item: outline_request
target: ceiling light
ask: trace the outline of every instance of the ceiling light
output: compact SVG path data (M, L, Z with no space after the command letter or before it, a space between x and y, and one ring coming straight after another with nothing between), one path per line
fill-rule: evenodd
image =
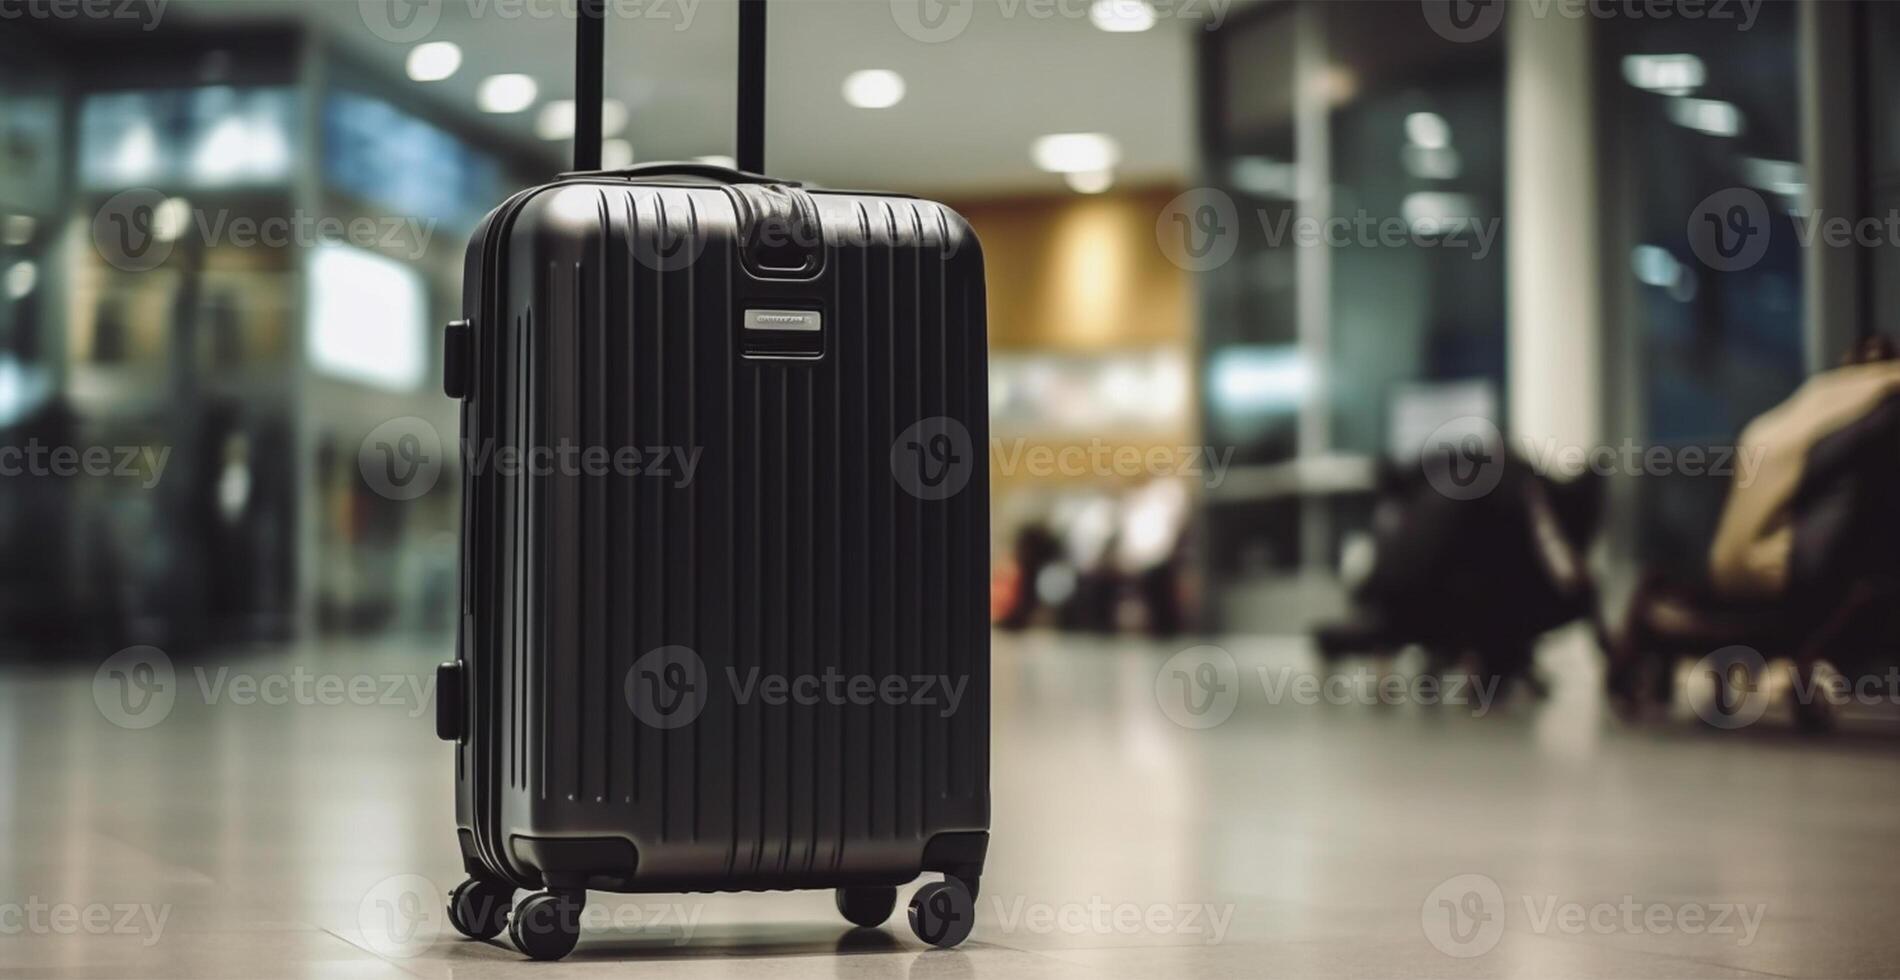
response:
M182 197L170 197L161 201L153 210L152 225L152 234L159 242L177 242L188 230L192 213L190 203Z
M1094 26L1106 32L1141 32L1152 28L1156 21L1156 9L1146 0L1094 0L1089 10L1089 17Z
M23 260L14 264L9 270L5 278L6 296L15 301L23 299L32 292L37 282L37 266L30 260Z
M1672 121L1681 126L1713 136L1732 137L1739 135L1744 127L1740 109L1732 103L1716 100L1678 97L1670 100L1668 113Z
M1429 112L1413 112L1406 116L1404 122L1404 130L1410 143L1429 150L1442 149L1450 144L1451 136L1448 122L1440 114Z
M1706 79L1706 68L1701 59L1693 54L1639 54L1626 56L1622 61L1622 73L1628 83L1640 89L1678 95L1686 94L1703 85Z
M538 114L535 127L536 135L545 140L565 140L574 138L576 109L574 100L563 99L545 103ZM602 102L601 131L603 136L613 136L624 130L628 117L626 105L616 100L609 99Z
M736 169L736 161L732 156L720 154L704 155L694 158L700 163L730 169Z
M420 82L429 82L443 80L455 74L462 62L462 54L460 48L452 42L436 41L421 44L412 49L407 59L407 73L411 79Z
M35 233L37 222L32 216L21 214L10 214L5 217L4 221L0 221L0 244L13 247L24 246L31 241Z
M498 74L484 79L479 88L477 98L478 107L484 112L501 114L519 112L534 104L539 88L532 77L522 74Z
M1112 171L1106 170L1068 172L1064 178L1071 189L1082 194L1097 194L1105 192L1113 186L1114 178Z
M1120 147L1111 137L1097 133L1066 133L1040 137L1031 145L1032 157L1038 167L1046 171L1060 173L1071 173L1111 170L1120 160Z
M628 167L634 162L635 156L631 142L625 139L616 138L604 140L602 145L601 164L603 169L612 170Z
M906 90L904 80L898 73L885 69L868 69L853 72L847 76L843 84L843 94L846 101L855 108L880 109L892 107L902 100Z

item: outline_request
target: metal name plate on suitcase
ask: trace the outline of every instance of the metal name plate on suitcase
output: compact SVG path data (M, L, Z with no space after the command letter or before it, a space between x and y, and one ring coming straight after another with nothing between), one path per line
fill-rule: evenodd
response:
M457 826L469 879L451 898L450 920L467 935L488 939L506 928L524 953L556 959L573 949L586 889L632 892L833 888L848 920L875 926L893 911L896 886L930 870L946 875L916 893L909 918L925 941L951 946L967 935L988 839L989 686L986 326L982 254L967 224L945 206L901 196L817 190L736 170L666 164L572 175L516 195L489 215L468 247L463 320L448 329L444 386L463 402L463 604L457 661L442 668L438 728L457 744ZM510 912L515 888L536 890Z

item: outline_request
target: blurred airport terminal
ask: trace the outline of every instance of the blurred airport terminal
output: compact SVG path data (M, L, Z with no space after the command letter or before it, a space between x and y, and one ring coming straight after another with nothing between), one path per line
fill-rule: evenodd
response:
M1900 4L1734 0L774 0L770 32L768 171L815 184L909 192L953 205L981 235L989 288L993 617L997 640L997 893L1063 900L1236 901L1241 911L1222 949L984 923L967 961L901 960L913 975L1445 975L1474 961L1509 976L1900 976L1900 881L1873 869L1898 841L1899 593L1900 480L1868 459L1900 458L1900 422L1803 385L1881 370L1900 312ZM0 935L1 976L372 975L396 958L356 932L356 898L386 875L457 876L445 754L409 706L320 708L291 725L200 698L147 739L94 703L96 668L121 650L157 647L189 690L189 664L421 678L453 653L460 530L456 403L442 395L442 325L460 316L464 250L478 220L505 196L569 168L575 127L572 0L0 0L0 796L0 904L49 894L118 896L115 873L167 897L195 939L98 951L69 936ZM732 0L609 0L605 162L731 161L735 12ZM1502 961L1419 927L1419 904L1462 871L1536 895L1769 903L1762 944L1545 932L1510 911ZM1820 511L1766 519L1771 589L1728 588L1710 560L1733 493L1756 480ZM1801 390L1865 440L1806 469L1742 433ZM1302 677L1401 677L1415 705L1319 687L1317 703L1203 679L1273 674L1283 664ZM223 934L223 915L256 902L271 923L317 923L355 948L300 932L276 951ZM1480 684L1485 711L1432 714L1416 682L1427 675ZM1222 726L1168 701L1174 676L1205 686ZM299 842L281 866L260 856L276 820ZM802 956L817 948L800 932L744 954ZM437 951L462 976L516 965ZM357 785L390 801L361 811L334 798ZM746 943L737 924L711 940L715 951ZM360 769L323 770L329 745Z

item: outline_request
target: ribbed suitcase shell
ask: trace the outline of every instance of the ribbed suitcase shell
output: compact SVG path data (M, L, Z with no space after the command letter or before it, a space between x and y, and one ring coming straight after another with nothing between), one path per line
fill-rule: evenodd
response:
M908 881L924 870L978 870L988 823L989 696L987 455L979 451L965 488L945 500L919 500L893 478L891 443L917 420L946 415L967 427L974 447L987 447L986 318L981 252L970 228L947 207L897 196L810 191L822 231L823 270L805 282L755 278L740 257L742 209L731 187L690 181L570 179L521 193L490 214L469 247L464 303L472 332L464 406L463 613L458 653L466 679L465 731L457 750L458 822L468 869L534 888L564 882L627 892L801 888ZM736 703L726 676L754 668L781 674L949 675L969 678L959 709L942 718L943 706ZM507 472L472 453L562 445L699 448L694 479ZM711 694L693 724L651 728L630 710L624 679L642 653L677 643L704 659ZM823 356L806 360L743 357L743 310L791 305L823 310ZM682 241L699 252L686 264L652 260Z

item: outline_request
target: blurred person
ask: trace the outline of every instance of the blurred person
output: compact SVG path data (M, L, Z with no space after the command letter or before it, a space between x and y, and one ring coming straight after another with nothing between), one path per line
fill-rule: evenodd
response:
M1900 595L1900 514L1892 502L1900 498L1900 362L1893 340L1876 334L1852 348L1840 367L1814 375L1782 403L1751 422L1741 434L1738 456L1759 460L1752 470L1738 470L1708 552L1706 581L1683 581L1647 573L1633 596L1613 654L1610 689L1625 708L1674 700L1674 658L1685 653L1700 656L1731 646L1747 646L1766 659L1788 657L1809 681L1823 659L1842 669L1900 645L1900 618L1890 612ZM1823 727L1829 722L1825 699L1800 699L1795 712L1803 727ZM1748 681L1723 675L1713 679L1719 686Z

